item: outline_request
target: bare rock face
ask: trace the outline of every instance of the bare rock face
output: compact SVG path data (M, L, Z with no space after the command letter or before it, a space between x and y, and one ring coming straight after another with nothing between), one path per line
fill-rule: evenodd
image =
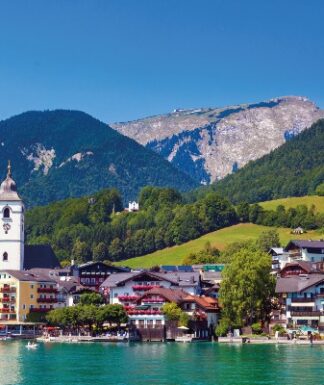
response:
M242 167L250 161L259 158L268 153L302 131L320 118L324 118L324 110L320 110L313 102L304 97L286 96L258 103L232 106L224 108L204 108L192 110L175 110L173 113L151 117L129 122L110 124L113 128L153 150L167 159L178 168L190 175L201 183L206 184L222 178Z

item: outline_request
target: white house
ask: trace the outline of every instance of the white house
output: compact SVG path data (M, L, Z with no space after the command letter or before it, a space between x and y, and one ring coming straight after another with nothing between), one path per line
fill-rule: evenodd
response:
M288 262L292 262L298 260L310 262L324 262L324 240L291 240L285 248L285 252L288 252L289 256L288 258Z
M135 212L139 211L139 203L135 201L131 202L129 202L128 209L127 211L130 212Z

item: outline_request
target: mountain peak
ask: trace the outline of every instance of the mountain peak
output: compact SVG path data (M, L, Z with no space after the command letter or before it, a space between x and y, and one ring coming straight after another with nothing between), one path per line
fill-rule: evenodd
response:
M111 124L116 130L146 146L164 157L181 170L187 173L201 183L209 183L222 178L242 167L251 160L255 160L268 153L307 128L319 119L324 117L324 111L319 109L314 102L304 96L297 96L292 95L277 97L260 102L212 108L176 109L170 113L137 120L132 122Z

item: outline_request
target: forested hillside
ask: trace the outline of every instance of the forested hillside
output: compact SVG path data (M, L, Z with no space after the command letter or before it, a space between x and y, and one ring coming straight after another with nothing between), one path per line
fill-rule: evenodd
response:
M92 260L103 260L118 261L151 253L174 245L178 245L197 238L204 234L241 222L282 228L286 227L294 228L301 225L305 230L324 229L324 212L319 212L312 206L300 205L286 209L281 204L273 210L265 210L258 204L250 205L244 202L234 208L231 203L214 192L210 192L194 203L186 203L180 193L172 189L146 187L141 190L139 198L140 206L140 211L131 213L123 211L121 196L116 190L105 190L87 197L69 199L42 207L37 207L27 211L26 218L26 234L28 243L50 243L60 259L69 262L72 258L80 263ZM188 248L188 255L192 251ZM146 260L147 264L152 265Z
M130 199L135 199L143 186L150 185L172 187L184 191L198 185L191 178L176 169L168 162L153 152L145 148L134 141L120 134L105 124L87 114L77 111L57 110L40 112L27 112L0 122L0 176L5 177L7 159L11 159L13 176L17 183L19 191L28 207L43 204L69 197L77 197L91 194L103 189L112 187L117 188L122 194L125 203Z
M234 204L244 201L251 203L292 196L302 196L314 193L319 185L324 182L324 120L320 120L309 128L267 155L258 160L249 163L244 168L216 183L211 189L218 192L222 195L228 197ZM208 189L204 189L196 193L196 197L203 196Z
M139 199L141 211L133 213L123 212L121 198L116 190L105 190L88 197L69 199L42 207L37 207L28 211L26 215L26 234L28 243L50 243L61 260L73 258L80 263L93 259L98 260L120 260L150 253L156 250L195 239L201 235L233 224L237 222L237 216L233 206L226 200L213 193L207 195L201 200L193 204L185 204L180 193L172 189L146 187L141 190Z

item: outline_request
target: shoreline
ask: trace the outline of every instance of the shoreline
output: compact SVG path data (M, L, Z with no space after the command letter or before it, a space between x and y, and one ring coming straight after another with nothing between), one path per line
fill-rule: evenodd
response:
M313 340L313 342L311 342L307 339L296 339L288 340L285 338L274 339L258 338L260 339L254 338L246 338L242 337L238 338L224 337L219 337L217 342L223 344L271 344L294 345L324 345L324 340ZM243 341L245 338L247 341Z

